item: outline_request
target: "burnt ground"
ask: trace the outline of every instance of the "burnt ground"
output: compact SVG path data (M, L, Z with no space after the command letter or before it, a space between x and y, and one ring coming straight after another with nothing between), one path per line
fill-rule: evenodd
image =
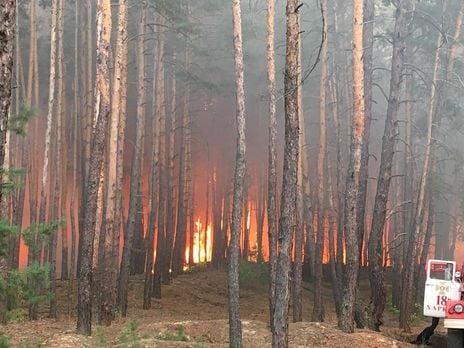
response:
M9 337L10 345L16 347L139 347L228 347L226 272L198 270L175 278L171 285L163 286L163 300L153 300L152 310L142 310L143 278L133 277L130 283L129 313L127 318L118 318L111 327L95 327L91 338L82 337L74 334L75 318L67 313L73 312L76 301L75 283L69 300L68 282L58 282L58 308L60 316L58 320L46 319L46 308L42 308L41 319L35 322L26 322L8 325L2 328L3 333ZM298 347L413 347L408 344L428 323L419 317L414 323L413 334L407 335L397 329L397 314L390 308L386 309L385 324L381 333L358 329L355 334L347 335L336 329L336 318L329 285L324 292L325 312L326 323L309 323L312 307L312 284L304 283L303 322L290 325L290 346ZM241 312L245 347L270 347L271 338L268 326L268 309L267 286L257 278L247 278L241 288ZM445 347L442 343L444 330L441 325L438 330L439 334L435 339L433 347ZM360 291L367 301L369 297L367 282L362 282Z

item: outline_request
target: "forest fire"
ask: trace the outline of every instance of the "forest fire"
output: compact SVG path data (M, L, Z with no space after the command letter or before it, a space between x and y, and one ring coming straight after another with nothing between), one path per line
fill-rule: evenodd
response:
M0 285L20 286L19 298L0 307L0 323L27 303L27 316L36 321L46 307L51 318L58 318L56 301L66 286L69 317L77 314L77 331L90 337L93 317L110 326L117 314L126 317L135 287L145 310L153 309L153 299L164 300L163 292L180 279L204 275L194 272L181 276L190 267L228 279L228 301L214 301L229 306L229 345L242 347L238 305L246 276L258 280L269 295L269 311L260 309L280 347L288 344L288 307L295 323L303 320L303 283L310 282L314 321L324 321L324 286L330 282L340 330L353 332L356 309L363 307L364 291L370 286L369 324L380 331L389 289L393 306L400 309L400 327L406 331L416 302L428 258L464 263L464 173L462 101L464 1L363 0L343 1L254 1L246 5L244 0L211 0L127 1L6 0L1 4L0 21L0 81ZM143 292L135 281L143 279Z
M193 264L199 264L209 262L211 262L212 258L212 233L211 224L208 224L207 228L204 228L200 218L197 218L194 225L193 250L193 260L191 263L190 256L190 245L187 245L185 252L185 258L187 265L183 265L185 266Z

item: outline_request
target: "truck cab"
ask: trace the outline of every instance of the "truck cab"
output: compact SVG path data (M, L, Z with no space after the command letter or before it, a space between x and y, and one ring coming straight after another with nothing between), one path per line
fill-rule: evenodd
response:
M463 291L461 279L461 274L456 268L456 262L452 261L438 260L429 260L427 266L427 277L425 286L423 312L425 316L444 319L444 326L448 331L448 347L464 347L464 303L462 296Z

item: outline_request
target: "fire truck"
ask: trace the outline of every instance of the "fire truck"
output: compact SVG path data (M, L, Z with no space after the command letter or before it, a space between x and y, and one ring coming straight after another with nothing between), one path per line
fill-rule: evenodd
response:
M464 347L464 288L462 282L462 273L456 269L456 262L452 261L436 260L429 260L427 267L427 277L425 287L424 297L423 314L428 317L444 319L444 326L447 330L447 339L449 348L458 348Z

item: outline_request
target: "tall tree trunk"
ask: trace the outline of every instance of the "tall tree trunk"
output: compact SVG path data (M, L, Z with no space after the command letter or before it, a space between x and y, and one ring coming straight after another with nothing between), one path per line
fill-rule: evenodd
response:
M31 0L29 5L30 29L29 54L28 73L28 77L26 95L26 99L28 106L32 106L32 93L34 81L37 85L37 83L34 66L37 59L37 52L36 48L37 44L37 39L36 35L37 29L37 19L36 15L37 7L36 0ZM37 100L34 101L38 104L40 102Z
M8 124L8 116L10 111L12 91L13 62L14 58L14 43L15 35L16 11L16 5L14 0L5 0L0 6L0 68L1 66L0 73L0 168L2 168L5 160L5 147ZM0 189L0 202L2 199L2 193ZM3 179L0 179L0 186L1 184Z
M336 214L336 209L332 178L333 174L330 157L328 152L326 162L327 174L328 196L328 200L329 204L330 212L327 216L329 245L329 262L332 285L332 290L334 301L335 308L337 315L340 315L341 301L342 295L341 293L340 274L337 273L337 269L335 249L335 233L338 227L338 220Z
M171 67L171 90L170 115L169 122L166 124L167 138L168 143L167 146L167 223L166 229L167 241L166 239L167 248L165 274L164 279L170 284L173 265L173 247L175 235L175 223L176 225L175 215L176 201L175 203L174 180L175 143L176 119L176 106L177 88L176 83L175 68ZM176 53L172 54L173 65L176 66Z
M64 31L63 24L65 9L63 0L60 0L60 10L58 20L58 57L58 87L57 120L59 121L59 125L57 128L58 135L57 148L59 149L57 157L58 164L59 162L57 175L60 175L60 188L61 193L60 197L61 203L61 209L60 214L56 217L59 219L66 217L67 197L67 186L66 181L67 177L68 149L66 142L66 113L64 112L65 106L65 78L64 39ZM67 230L66 226L61 229L61 279L65 281L68 277L68 250L69 252Z
M322 322L324 310L322 296L322 269L324 242L324 235L326 207L325 200L325 176L330 174L325 172L327 147L326 108L326 100L328 69L328 42L327 37L328 33L327 20L324 20L324 24L323 31L326 39L322 42L321 57L320 98L319 99L320 103L319 114L319 146L317 168L318 185L317 202L317 208L318 226L316 240L315 269L314 279L315 279L312 321ZM327 14L327 0L321 2L323 15Z
M232 0L233 34L235 69L236 95L236 112L237 142L235 164L232 215L232 219L231 234L228 257L228 286L229 324L229 340L231 348L238 348L242 346L242 331L239 307L239 247L243 200L243 193L245 181L246 167L246 139L245 94L244 71L243 43L242 36L241 0Z
M190 184L188 176L188 168L189 144L191 136L190 125L189 101L190 93L190 81L186 81L184 88L183 101L182 99L183 107L182 123L181 134L182 134L179 165L180 169L179 177L178 194L177 224L175 241L174 245L173 272L174 275L179 274L182 270L184 264L186 264L185 255L187 232L189 196L188 188ZM190 46L185 47L185 70L190 71ZM193 253L193 249L192 244L189 244L189 251ZM192 262L193 254L189 258L189 263ZM192 234L193 229L191 225L190 229Z
M300 41L298 52L298 97L299 141L298 145L300 154L298 161L298 184L297 191L296 214L296 225L294 241L294 257L292 297L293 301L293 321L298 322L302 321L302 269L303 255L304 233L304 202L305 178L304 178L306 170L305 165L305 156L303 156L306 147L305 126L303 103L301 72L302 66L301 59L302 49L302 45Z
M146 102L145 61L145 40L146 10L147 6L145 0L141 3L137 50L138 81L136 136L132 167L130 190L129 214L126 232L124 238L124 244L119 279L119 292L118 297L120 310L123 317L127 316L128 298L128 291L130 264L133 242L137 220L142 218L140 201L142 168L142 163L144 152L145 126ZM108 246L112 247L113 236L109 236L111 240Z
M153 111L154 109L152 128L153 136L152 145L150 179L150 190L149 209L150 209L148 226L147 250L145 266L144 298L143 305L144 309L151 309L151 298L153 293L154 273L153 275L154 259L154 244L158 203L159 171L158 160L159 162L159 138L160 134L159 121L159 114L158 109L164 100L160 95L159 86L160 66L165 43L161 39L161 33L156 31L157 42L155 45L155 55L153 73L154 73L153 82ZM155 21L163 21L163 19L159 14L155 14Z
M163 272L165 268L166 238L165 232L166 223L166 218L165 213L167 204L165 195L166 187L166 153L165 149L166 145L165 118L166 118L165 91L165 67L164 65L165 29L161 25L158 34L158 45L156 75L157 80L155 98L156 96L156 125L159 129L157 138L158 144L158 163L157 167L158 171L158 180L157 184L158 196L157 213L158 211L157 222L157 242L156 257L153 288L153 297L161 299L161 287ZM164 22L164 10L160 8L159 19L163 25Z
M422 249L419 258L419 264L415 273L415 277L414 284L425 284L426 278L426 265L429 252L434 229L435 210L434 207L433 194L431 189L427 194L428 198L427 215L427 220L426 227ZM424 288L422 286L418 286L414 295L414 300L419 299L423 301L424 292ZM432 172L435 165L435 160L433 158L432 168Z
M98 189L101 169L106 146L108 122L110 111L110 73L109 69L110 61L111 21L111 5L109 0L97 0L97 64L95 90L95 117L92 137L91 154L88 177L83 198L83 215L81 234L79 239L78 304L77 333L85 335L91 335L91 322L92 308L91 303L92 269L93 242L95 231Z
M400 313L400 327L407 332L411 331L409 323L414 297L413 290L415 269L418 251L418 242L424 216L426 188L429 182L430 165L432 154L432 148L434 144L434 140L432 136L434 133L434 116L436 111L437 101L437 86L439 78L439 71L441 64L440 56L443 39L440 32L437 43L435 58L434 70L429 100L427 119L427 128L426 145L423 164L419 184L415 210L411 228L411 233L408 243L408 247L402 274L402 291Z
M269 127L268 135L269 139L268 148L268 191L267 204L269 255L270 272L269 293L270 324L273 331L273 323L275 292L275 286L277 259L277 204L276 200L277 182L277 154L276 139L277 131L276 108L275 54L275 37L274 33L275 19L275 0L267 0L267 63L268 85L269 109Z
M353 25L353 42L352 61L353 83L353 110L351 138L351 147L349 165L346 180L345 205L345 217L346 265L344 284L344 290L338 324L342 331L350 333L354 331L354 318L359 266L359 247L358 238L357 199L360 187L361 158L365 125L364 98L364 75L363 52L363 0L354 0Z
M39 223L46 224L47 190L52 187L49 183L49 165L51 154L51 142L53 122L53 117L55 105L56 66L57 46L57 21L59 9L59 0L54 0L52 3L52 10L51 14L52 18L51 31L51 36L50 40L51 44L50 49L50 72L48 104L48 110L46 122L45 145L42 172L42 179L40 193ZM29 315L31 319L37 319L37 304L32 304L29 309ZM51 247L54 247L53 238L51 236L52 243Z
M13 72L14 48L16 16L16 0L8 0L0 3L0 168L3 168L5 160L5 153L6 139L8 124L8 120L12 98L12 82ZM0 257L0 272L1 276L5 277L8 271L8 264L6 258ZM2 300L0 303L0 322L4 323L6 319L6 303ZM0 202L4 201L0 189ZM3 181L3 174L0 177L0 186Z
M257 262L261 264L264 260L263 253L263 241L264 223L265 213L266 205L265 207L264 185L262 171L259 178L259 184L257 202L256 212L257 228ZM217 201L216 199L216 204L218 204Z
M395 148L396 139L398 134L397 118L401 87L403 68L405 61L405 37L408 31L409 19L411 15L411 4L410 0L401 0L398 5L395 17L395 26L393 36L393 47L391 71L390 88L384 132L382 144L381 159L377 185L377 191L374 206L372 222L372 228L369 240L369 263L371 291L370 325L373 329L378 330L382 324L382 318L386 302L386 298L382 260L382 243L392 171L393 159Z
M298 62L300 38L299 17L299 2L295 0L288 0L286 7L287 28L286 41L286 56L284 88L285 98L285 143L282 192L281 196L280 219L280 231L279 229L275 293L274 329L272 341L273 347L288 347L288 321L289 291L289 284L291 261L291 245L294 226L297 195L297 179L299 151L298 145L299 137L298 87L299 77L299 71Z
M87 44L86 50L87 56L85 60L87 64L86 69L86 80L85 99L86 111L83 118L83 140L84 144L83 149L83 180L84 186L82 190L86 191L87 176L89 175L89 170L91 158L90 157L91 154L93 125L94 113L94 93L92 89L93 73L93 51L94 47L93 42L93 16L92 14L93 0L86 0L85 6L86 8L86 29L84 43Z
M375 9L374 0L364 0L364 20L363 41L364 53L363 57L364 69L364 89L365 111L365 125L363 137L363 143L361 157L360 187L357 199L358 238L359 244L360 260L362 259L362 255L364 242L366 202L368 189L369 167L369 157L370 127L372 119L372 75L373 57L374 35Z
M244 261L248 261L249 257L249 229L248 222L250 207L248 199L248 188L249 190L247 183L245 183L245 185L243 197L243 218L242 222L243 230L243 246L241 251L241 256Z

